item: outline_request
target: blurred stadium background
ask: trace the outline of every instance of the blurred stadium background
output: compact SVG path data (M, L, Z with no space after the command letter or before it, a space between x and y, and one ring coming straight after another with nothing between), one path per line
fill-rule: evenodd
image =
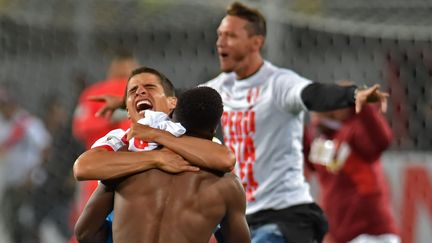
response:
M247 0L243 3L258 7L268 19L268 36L263 56L275 64L292 69L310 79L322 82L331 82L342 79L355 80L358 85L378 83L390 93L389 110L386 115L395 135L392 147L384 156L386 172L392 186L393 205L401 228L404 243L429 242L432 237L432 76L432 1L424 0L329 0L325 1L319 0ZM190 0L0 0L0 85L8 87L21 105L36 115L41 116L45 113L45 98L55 95L62 97L63 105L72 113L78 95L82 87L104 79L107 66L115 50L120 49L132 50L141 63L155 68L167 74L178 88L192 87L213 77L219 72L215 47L216 29L224 13L224 9L232 1L218 0L206 1ZM53 231L46 227L48 238ZM0 238L0 243L8 240Z

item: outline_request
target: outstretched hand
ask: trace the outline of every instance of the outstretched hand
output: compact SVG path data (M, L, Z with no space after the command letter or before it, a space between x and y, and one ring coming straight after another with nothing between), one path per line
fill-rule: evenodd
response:
M360 90L357 92L355 100L355 107L356 113L359 113L364 105L369 102L379 102L380 104L381 110L384 114L387 110L387 100L389 96L389 94L384 92L379 91L380 85L376 84L375 85L366 89Z
M124 102L123 98L121 97L110 95L99 95L95 96L91 96L87 99L94 101L105 102L104 106L99 109L96 113L95 115L98 117L104 117L109 118L115 110L123 106Z
M161 153L160 164L159 162L158 168L164 171L171 173L190 172L197 172L201 169L198 167L192 165L182 157L181 156L166 148L162 148L160 151Z

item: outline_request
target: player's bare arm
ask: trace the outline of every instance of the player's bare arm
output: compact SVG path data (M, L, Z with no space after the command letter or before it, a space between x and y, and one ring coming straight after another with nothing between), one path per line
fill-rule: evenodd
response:
M167 149L156 150L144 152L110 151L105 148L94 148L85 152L75 161L73 169L74 175L77 180L104 180L118 178L131 174L140 172L154 168L158 168L171 173L176 173L186 171L198 171L199 168L192 165L177 154Z
M176 137L166 132L150 128L140 124L132 124L128 138L136 137L146 141L154 141L169 148L185 158L193 164L198 166L217 170L227 172L232 171L235 164L235 155L230 149L225 146L214 143L210 141L186 136ZM105 116L111 114L114 110L123 106L124 102L123 98L108 95L92 96L91 100L105 102L104 106L97 112L97 116Z
M225 172L230 172L234 168L235 162L235 155L229 148L223 145L215 143L209 140L188 136L177 137L166 131L152 128L148 126L136 123L132 123L130 128L127 139L131 139L133 137L146 141L153 141L166 147L179 154L188 161L197 166Z
M246 197L245 192L238 178L232 174L228 173L224 176L231 180L230 190L227 190L226 196L227 204L227 211L225 216L221 224L221 233L223 238L223 242L232 243L247 243L251 242L249 228L247 224L245 216L246 204Z
M107 225L105 219L107 215L111 212L113 207L114 193L111 189L101 184L100 184L94 192L89 200L86 205L75 226L75 234L78 242L83 243L105 243L107 239L108 235L108 230L110 230Z

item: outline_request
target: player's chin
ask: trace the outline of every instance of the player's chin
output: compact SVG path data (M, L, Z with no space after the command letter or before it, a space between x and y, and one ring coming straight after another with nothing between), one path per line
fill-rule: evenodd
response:
M144 114L145 113L141 114L137 112L135 115L131 116L131 121L133 122L137 122L141 119L144 118Z
M230 65L226 63L221 62L220 65L220 70L223 72L227 72L225 73L229 72L232 72L234 70L232 66L233 65Z
M228 57L219 57L219 62L220 70L223 72L231 72L233 70L232 66L233 66L231 61L230 61Z

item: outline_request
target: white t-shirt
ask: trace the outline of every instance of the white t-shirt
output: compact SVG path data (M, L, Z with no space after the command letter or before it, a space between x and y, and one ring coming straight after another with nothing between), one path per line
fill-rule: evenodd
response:
M6 185L11 186L19 186L25 183L29 178L31 171L41 164L43 156L43 151L51 144L51 136L40 119L35 117L23 110L17 112L13 115L12 119L8 120L1 118L0 121L0 145L2 148L0 155L0 163L3 164L4 171L3 173Z
M250 214L266 209L281 209L303 203L308 203L313 201L309 191L309 186L303 176L303 153L302 148L304 111L307 110L301 99L301 92L311 81L303 78L290 70L279 68L266 61L259 71L249 78L242 80L236 80L235 73L222 73L212 80L204 84L217 90L223 99L224 107L224 112L221 120L225 144L235 152L237 161L235 171L241 180L245 189L248 203L246 213Z
M105 147L112 151L116 151L126 145L128 146L128 150L136 152L141 151L148 151L157 148L158 144L150 141L143 141L138 139L132 138L128 142L126 138L129 130L117 129L111 131L106 135L98 140L93 144L91 148L100 147ZM184 134L186 130L180 123L176 123L172 122L166 114L162 112L158 112L149 110L146 110L144 118L140 119L138 123L152 127L157 129L164 130L169 132L175 136L178 137Z

